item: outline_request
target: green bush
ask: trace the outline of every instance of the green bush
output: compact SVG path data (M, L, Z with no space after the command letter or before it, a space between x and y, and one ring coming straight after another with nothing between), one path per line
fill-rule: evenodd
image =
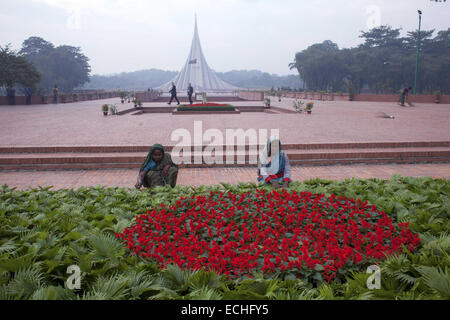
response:
M253 279L245 278L230 280L213 272L181 270L173 265L160 271L156 264L132 255L114 235L134 223L136 215L145 213L162 203L167 206L173 204L181 197L190 197L194 195L209 195L210 191L219 191L237 193L253 192L258 185L254 183L193 187L188 186L160 187L140 192L134 189L97 187L81 188L74 190L52 190L48 188L29 189L21 191L4 186L0 187L0 299L224 299L446 299L450 299L450 280L448 271L450 250L449 220L450 206L450 186L447 179L417 178L394 176L390 180L368 179L348 179L344 181L334 181L318 179L292 183L288 189L329 195L334 194L367 201L387 213L394 222L409 222L411 230L420 236L421 246L416 254L406 252L398 256L391 256L379 264L381 271L381 290L369 290L366 285L369 274L364 270L356 270L344 282L323 283L316 285L296 279L270 278L256 273ZM80 266L82 273L81 290L72 291L66 288L67 268L74 264ZM260 186L259 189L272 190L270 186Z

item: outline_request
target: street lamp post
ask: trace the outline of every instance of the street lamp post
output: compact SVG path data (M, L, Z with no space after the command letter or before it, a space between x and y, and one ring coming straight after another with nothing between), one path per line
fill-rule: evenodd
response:
M420 10L418 10L419 18L419 23L418 38L417 49L416 60L415 77L414 86L414 90L413 94L416 95L417 85L418 76L419 58L420 53L421 37L421 33L420 35L421 29L421 21L422 11Z

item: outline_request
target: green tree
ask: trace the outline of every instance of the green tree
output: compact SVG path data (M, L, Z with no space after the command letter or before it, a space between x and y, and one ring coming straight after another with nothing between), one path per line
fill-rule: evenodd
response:
M89 81L89 76L91 69L89 64L89 60L82 52L80 48L66 45L56 47L48 41L38 37L31 37L24 41L20 53L38 69L42 74L42 79L39 86L49 92L55 84L59 86L60 92L70 92L76 87L80 86Z
M29 38L23 42L21 51L20 52L21 55L25 55L29 57L45 53L46 54L50 52L54 49L54 45L51 43L39 37L31 37Z
M402 48L403 39L399 38L401 29L393 29L389 26L381 26L372 29L367 32L361 31L361 35L359 37L364 39L365 41L361 46L366 48L383 47L394 48L392 47Z
M10 49L9 44L5 47L0 47L0 87L4 87L11 86L20 85L24 87L33 87L41 80L41 76L37 69L30 63L20 55Z
M348 68L342 62L342 57L339 53L339 47L329 39L319 44L315 44L309 47L305 50L296 54L295 61L289 64L290 69L297 69L307 88L311 90L338 90L342 87L344 78L348 75Z
M420 93L431 93L435 90L439 90L444 93L449 91L450 75L450 29L441 31L433 38L434 30L417 32L419 30L407 32L406 37L400 38L400 29L394 29L388 26L383 26L361 33L360 38L364 39L363 43L356 47L348 49L340 49L331 41L315 44L300 52L296 53L294 62L289 64L289 68L298 70L300 76L305 82L308 90L344 90L350 86L358 92L362 90L377 93L396 93L402 88L413 83L417 44L420 36L421 44L418 88Z

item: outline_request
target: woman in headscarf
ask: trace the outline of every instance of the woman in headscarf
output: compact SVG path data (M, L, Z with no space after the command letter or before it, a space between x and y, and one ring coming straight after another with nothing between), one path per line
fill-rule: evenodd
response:
M154 144L152 147L140 169L135 187L139 190L142 186L151 188L158 186L164 186L169 184L172 188L176 186L178 171L178 167L172 160L170 154L165 152L163 146L160 144Z
M291 181L291 169L288 157L287 157L286 153L281 151L281 143L278 137L274 136L269 138L267 143L258 160L258 181L270 184L276 188L282 187L287 187Z

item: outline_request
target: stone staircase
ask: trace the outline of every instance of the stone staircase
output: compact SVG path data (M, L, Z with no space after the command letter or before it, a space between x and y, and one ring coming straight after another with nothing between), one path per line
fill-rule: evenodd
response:
M409 163L450 163L450 141L442 141L440 142L391 142L369 143L341 143L319 144L284 144L283 149L288 155L291 165L306 165L310 166L364 164ZM26 146L24 147L0 147L0 171L45 170L76 170L99 169L139 169L151 146L66 146L40 147ZM202 158L201 148L190 147L190 163L181 163L179 167L247 167L256 166L255 161L257 154L253 147L245 146L240 148L235 147L228 150L224 147L223 155L213 154L218 163L209 162ZM173 147L169 146L165 149L171 153ZM173 159L177 158L172 153Z

